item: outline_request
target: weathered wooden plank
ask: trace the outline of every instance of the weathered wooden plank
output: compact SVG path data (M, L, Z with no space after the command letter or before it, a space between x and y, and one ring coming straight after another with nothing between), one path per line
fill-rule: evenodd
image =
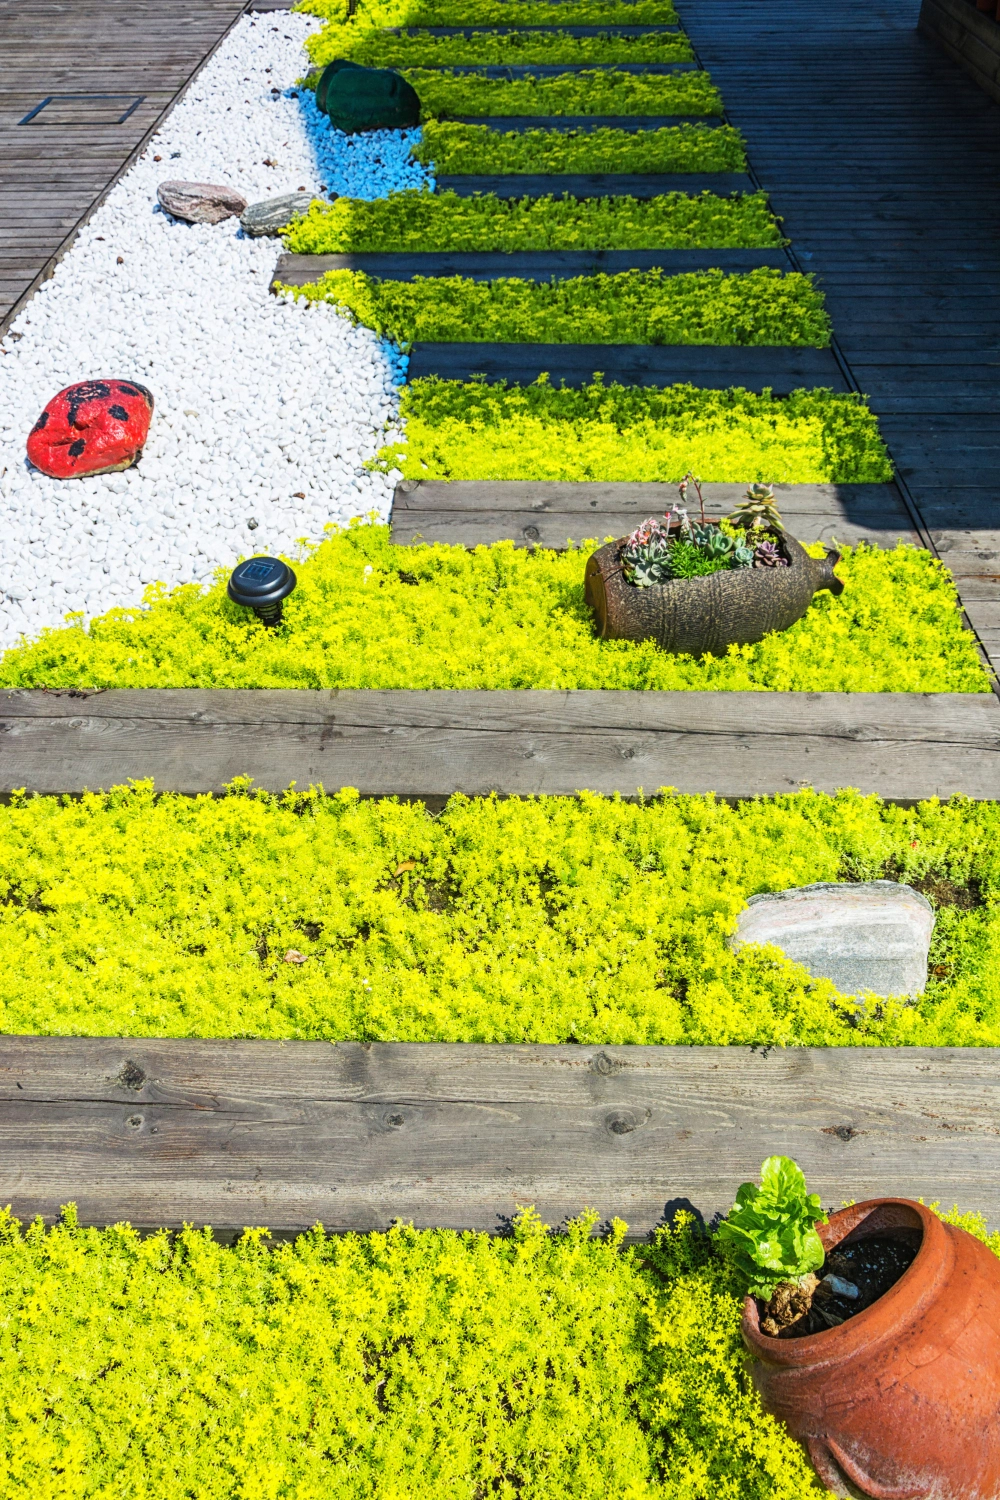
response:
M403 480L395 488L393 510L449 510L477 512L484 507L542 512L619 512L634 508L644 511L662 509L678 498L676 483L516 481L453 481ZM848 517L860 509L866 513L880 510L891 516L906 516L905 504L894 486L879 484L820 484L794 485L777 483L772 486L781 514L791 507L801 514L827 515L836 511ZM746 485L722 482L706 482L701 485L708 515L722 514L745 498ZM692 487L687 498L693 514L697 514L697 497Z
M851 785L901 802L962 792L979 799L1000 796L1000 704L992 695L677 693L646 692L117 690L95 694L12 690L0 695L0 791L77 792L152 776L160 789L189 793L219 790L237 775L249 775L269 790L321 782L330 789L350 784L366 795L404 795L438 801L453 793L570 794L580 789L627 795L664 786L731 797L771 794L809 784L828 791Z
M768 388L781 395L803 387L828 387L841 392L849 388L830 349L716 346L459 343L418 343L413 345L408 372L410 380L429 375L465 380L481 375L487 379L531 383L544 373L575 387L591 382L596 371L622 384L664 386L687 382L706 388L744 387L758 392Z
M996 565L989 536L996 524L993 456L963 440L1000 413L996 397L997 333L992 305L982 299L1000 272L993 165L1000 140L1000 113L966 79L956 65L914 34L915 0L881 0L876 8L855 0L773 2L766 31L734 25L729 0L703 0L687 14L682 0L682 23L727 101L731 121L745 133L751 163L792 241L792 254L803 268L817 273L828 300L842 357L880 419L903 481L962 587L968 578L970 602ZM965 0L925 0L921 15L953 13L965 25L1000 41L1000 28ZM937 447L932 438L940 430L957 433L954 441ZM978 635L985 645L987 627L979 622Z
M1 242L34 251L15 288L5 285L0 304L0 335L67 249L77 231L162 122L166 113L241 14L245 0L205 0L193 11L187 0L165 0L159 5L132 5L123 0L80 0L71 7L31 4L30 13L0 6L0 185L22 195L13 212L3 204ZM142 103L123 125L106 124L108 106L97 101L56 101L25 127L17 123L46 96L66 92L145 96ZM44 192L50 196L41 207L31 199ZM31 196L23 193L26 172L30 174ZM70 171L73 191L65 191Z
M708 1218L728 1210L738 1186L774 1151L795 1156L826 1205L884 1194L920 1197L984 1212L994 1228L1000 1218L1000 1061L995 1049L764 1049L685 1047L384 1044L9 1037L0 1041L0 1196L22 1220L40 1214L51 1222L66 1201L75 1201L83 1224L129 1221L142 1229L208 1223L224 1238L251 1223L287 1236L321 1221L329 1231L385 1230L396 1217L426 1226L502 1231L521 1204L534 1204L548 1223L558 1224L587 1205L627 1221L632 1238L644 1237L682 1202Z
M508 540L519 546L565 550L570 543L627 535L652 512L647 507L618 512L550 512L489 510L473 514L467 511L392 512L392 540L399 545L449 544L470 548ZM863 541L876 546L893 547L900 541L921 546L920 538L904 516L893 524L877 513L847 521L843 516L800 514L786 509L783 513L786 529L802 541L854 546Z
M784 250L634 250L486 252L383 252L319 255L281 254L271 284L273 290L282 284L301 286L314 282L328 270L353 269L386 279L410 280L417 276L460 275L483 281L505 276L547 281L563 277L659 268L669 274L710 269L743 272L766 266L787 270L789 263Z
M564 548L569 540L627 534L649 514L661 512L677 500L677 486L668 484L507 481L456 482L404 481L396 486L391 516L393 540L401 544L441 542L468 547L510 539L518 545ZM894 486L777 485L774 490L788 531L802 539L853 545L862 540L891 547L899 540L922 546L903 500ZM744 496L745 486L709 482L701 487L709 516L729 512ZM688 499L698 513L695 496Z
M700 194L707 191L723 196L753 192L753 183L748 175L738 173L592 174L507 174L503 175L449 174L438 176L436 181L439 191L451 191L462 197L487 194L503 199L527 197L566 196L580 199L628 196L644 200L672 193Z
M1000 102L1000 36L994 16L980 13L968 0L922 0L918 24L921 34L927 37L949 57L959 64L972 80L995 102Z

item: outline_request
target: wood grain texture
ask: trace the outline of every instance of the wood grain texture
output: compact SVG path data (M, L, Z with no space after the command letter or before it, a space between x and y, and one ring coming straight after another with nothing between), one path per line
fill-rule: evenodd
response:
M470 547L509 539L520 545L564 549L569 541L626 534L651 514L662 513L677 497L677 487L668 484L505 481L457 482L403 481L396 487L391 515L392 539L401 545L441 542ZM902 499L894 485L775 485L775 493L787 530L801 540L854 545L863 540L876 545L921 544ZM745 486L710 482L702 486L708 516L726 515L744 496Z
M457 790L474 795L572 794L582 789L632 796L666 786L734 798L789 791L808 785L830 792L847 785L903 802L960 792L979 799L1000 796L1000 703L991 695L545 691L211 690L188 689L67 693L14 690L0 694L0 791L76 792L152 776L160 791L217 792L236 776L249 775L267 790L321 783L330 791L348 784L368 797L398 794L439 804Z
M31 0L30 5L0 4L0 336L68 248L74 236L153 133L242 12L245 0L164 0L155 6L116 0L75 0L71 8L55 0ZM49 94L114 94L126 102L141 96L140 106L120 125L107 101L57 99L25 126L18 123Z
M485 252L382 252L316 255L280 254L271 284L273 291L283 284L301 286L314 282L328 270L354 269L385 279L410 280L417 276L462 275L481 281L505 276L547 281L564 277L660 268L667 274L713 269L744 273L760 267L787 268L787 258L782 250L640 250Z
M865 393L880 422L918 529L934 543L960 579L1000 572L992 560L998 526L996 448L980 440L1000 416L995 287L1000 277L1000 225L995 184L1000 135L1000 108L939 45L946 18L991 45L990 77L1000 77L1000 25L963 0L886 0L770 0L766 15L737 9L729 0L680 0L681 24L726 101L728 121L745 134L750 168L789 235L791 262L816 275L831 314L837 347L853 386ZM1000 657L985 625L976 629L996 668Z
M581 174L441 175L436 178L437 190L451 191L462 197L489 194L503 199L550 196L583 199L627 196L643 200L673 193L699 194L709 192L722 196L752 192L753 184L745 173L715 173L625 174L599 173Z
M577 387L590 383L597 371L622 384L661 387L690 382L703 388L722 389L737 385L758 393L767 388L780 395L800 388L827 387L841 392L848 389L831 349L720 346L612 344L417 343L412 346L408 375L410 380L433 375L446 379L468 380L477 376L527 384L547 372L554 381Z
M922 0L919 18L919 30L949 57L995 102L1000 103L1000 29L993 14L982 13L968 0Z
M208 1223L224 1238L250 1224L288 1235L320 1221L330 1231L386 1229L396 1217L426 1226L503 1230L520 1205L533 1203L552 1225L588 1206L628 1221L632 1238L645 1236L683 1201L710 1217L728 1210L738 1186L774 1151L795 1156L826 1205L883 1194L900 1194L983 1211L994 1227L1000 1220L1000 1058L994 1049L780 1049L323 1043L9 1037L0 1040L0 1197L23 1220L39 1213L51 1222L65 1201L76 1201L82 1223L101 1225L126 1219L142 1229Z

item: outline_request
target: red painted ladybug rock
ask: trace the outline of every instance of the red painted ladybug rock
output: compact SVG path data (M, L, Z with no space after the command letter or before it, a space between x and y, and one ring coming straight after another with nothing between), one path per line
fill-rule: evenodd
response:
M27 455L32 465L53 478L82 477L127 469L140 458L148 433L154 402L149 390L135 382L119 380L89 380L66 388L47 404L27 439Z

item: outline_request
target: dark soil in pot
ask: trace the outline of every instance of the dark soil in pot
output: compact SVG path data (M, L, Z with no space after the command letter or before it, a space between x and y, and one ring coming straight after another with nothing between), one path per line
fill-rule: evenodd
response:
M761 1330L771 1336L781 1338L805 1337L839 1325L870 1307L896 1283L915 1259L919 1241L908 1239L873 1236L850 1243L828 1254L816 1276L807 1278L804 1288L787 1284L778 1288L768 1305L758 1300Z

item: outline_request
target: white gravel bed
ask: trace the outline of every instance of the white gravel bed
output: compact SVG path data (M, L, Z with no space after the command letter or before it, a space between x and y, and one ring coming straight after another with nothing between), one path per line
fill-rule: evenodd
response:
M373 512L387 517L394 477L372 474L361 467L393 432L402 364L390 347L325 304L310 307L274 297L268 290L281 241L245 238L235 218L212 227L175 222L156 205L156 185L167 178L228 183L252 202L301 189L371 198L427 179L407 151L414 133L384 132L346 138L315 110L311 94L293 98L293 85L309 66L301 44L319 22L303 15L263 14L242 19L133 169L120 181L0 345L0 649L63 620L69 610L91 616L117 605L136 606L149 583L209 582L215 569L254 551L296 553L300 539L319 539L326 524ZM46 402L70 382L101 377L137 379L152 390L156 404L146 450L138 466L119 474L59 482L32 471L25 460L25 438Z

